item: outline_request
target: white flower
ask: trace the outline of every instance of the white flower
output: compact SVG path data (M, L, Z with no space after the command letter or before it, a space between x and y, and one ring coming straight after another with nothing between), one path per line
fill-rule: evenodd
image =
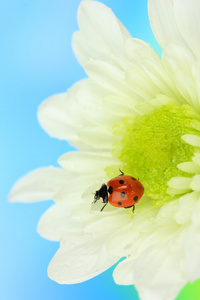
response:
M75 33L73 41L74 52L88 74L88 79L78 82L66 93L54 96L48 99L39 107L39 122L51 136L68 140L82 151L65 154L58 160L63 169L51 168L39 169L29 174L16 183L10 195L11 201L37 201L53 198L55 204L42 216L38 228L39 233L46 238L60 241L60 247L50 263L48 270L49 277L60 283L75 283L87 280L102 272L117 262L120 258L125 257L117 266L113 275L116 283L127 285L135 284L142 300L173 300L185 284L200 278L200 93L200 67L199 63L200 49L200 2L196 0L149 0L149 10L150 22L154 33L163 50L161 60L146 42L133 38L116 18L110 9L98 2L82 1L78 12L79 32ZM120 167L124 172L140 179L145 188L145 194L137 205L134 214L131 209L115 208L108 204L102 213L100 203L91 204L94 192L104 183L119 173Z

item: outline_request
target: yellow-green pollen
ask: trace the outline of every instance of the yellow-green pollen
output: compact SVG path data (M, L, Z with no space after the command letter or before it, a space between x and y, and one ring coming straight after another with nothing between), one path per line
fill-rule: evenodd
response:
M146 194L154 200L154 205L160 206L172 199L167 193L167 183L172 177L179 176L189 176L188 174L178 169L177 165L182 162L190 161L194 153L194 147L185 143L181 137L185 134L198 134L191 125L193 119L190 115L191 109L188 105L181 106L167 105L159 109L155 109L151 114L145 115L139 115L136 117L129 116L124 118L121 122L116 124L113 128L114 134L122 136L122 142L114 144L113 151L113 155L118 158L122 163L121 167L124 173L131 175L139 179L142 183L145 189ZM113 176L114 169L116 177L116 169L113 165L105 169L109 177Z

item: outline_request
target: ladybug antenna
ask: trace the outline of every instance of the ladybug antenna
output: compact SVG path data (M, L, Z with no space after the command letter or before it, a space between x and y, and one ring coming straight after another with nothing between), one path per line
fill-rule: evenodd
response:
M120 168L119 170L121 174L119 175L124 175L124 173Z

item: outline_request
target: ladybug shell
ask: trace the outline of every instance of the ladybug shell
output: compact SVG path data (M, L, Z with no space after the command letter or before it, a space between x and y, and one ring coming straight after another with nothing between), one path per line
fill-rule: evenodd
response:
M130 207L132 206L139 201L142 196L144 192L144 188L140 182L138 180L131 176L125 175L120 175L116 177L107 182L108 190L108 199L110 204L117 207Z

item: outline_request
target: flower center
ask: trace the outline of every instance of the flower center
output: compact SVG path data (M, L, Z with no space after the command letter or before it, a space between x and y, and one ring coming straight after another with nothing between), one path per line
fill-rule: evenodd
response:
M139 115L135 117L128 116L114 126L114 134L122 136L122 139L120 143L116 143L113 148L113 155L118 158L119 158L123 165L121 168L125 174L129 174L140 179L145 189L146 194L154 200L154 205L161 206L167 201L169 201L173 198L167 193L168 184L167 183L172 177L181 176L188 176L188 174L178 169L177 166L180 163L190 161L194 153L194 147L184 142L184 141L181 137L185 134L196 134L197 132L192 125L194 119L191 115L191 108L187 105L178 106L170 104L154 110L150 114L144 115ZM109 168L107 168L107 173L109 173Z

